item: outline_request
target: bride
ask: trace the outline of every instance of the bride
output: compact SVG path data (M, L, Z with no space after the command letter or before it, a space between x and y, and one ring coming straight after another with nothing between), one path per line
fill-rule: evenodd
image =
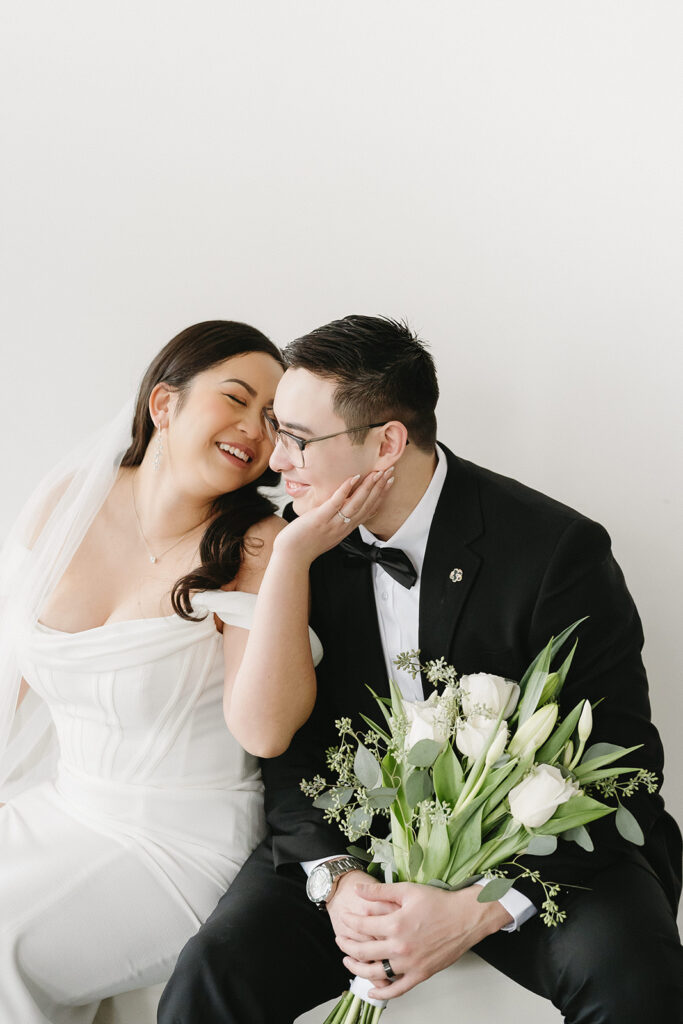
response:
M262 420L283 371L280 352L262 333L242 323L209 320L180 332L153 360L140 386L131 429L124 414L50 475L5 543L0 566L0 799L6 802L0 813L0 1021L7 1024L89 1024L104 996L165 981L180 950L209 913L265 830L257 756L277 756L308 716L315 698L315 636L307 637L307 579L299 579L276 536L288 530L258 486L277 482L267 463L272 450ZM371 507L375 497L369 485L357 498ZM332 498L328 518L354 484Z

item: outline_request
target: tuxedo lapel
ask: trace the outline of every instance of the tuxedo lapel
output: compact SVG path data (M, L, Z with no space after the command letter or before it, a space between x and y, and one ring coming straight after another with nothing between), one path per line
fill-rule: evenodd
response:
M469 543L482 533L482 520L478 492L475 484L459 461L449 450L442 446L447 456L448 470L429 533L420 583L419 640L422 662L443 657L448 660L458 620L479 570L482 559L470 549ZM432 690L431 684L426 684L423 677L423 691L426 698Z

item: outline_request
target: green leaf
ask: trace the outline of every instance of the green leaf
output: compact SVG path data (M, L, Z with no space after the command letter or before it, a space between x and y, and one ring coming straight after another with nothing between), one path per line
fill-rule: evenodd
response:
M519 711L518 720L521 727L528 720L537 708L549 671L551 658L553 640L551 639L541 653L540 658L524 687L522 699L519 704Z
M459 760L449 742L436 759L433 769L433 784L437 798L442 802L446 802L454 806L462 789L463 781L463 771Z
M561 834L564 840L573 841L582 848L588 852L594 852L594 845L587 829L582 825L567 830Z
M396 798L397 788L379 787L367 791L368 800L373 809L385 809L391 806Z
M566 640L579 625L589 617L584 616L572 624L564 630L555 638L551 642L551 661L563 645ZM520 681L520 688L523 690L545 651L541 651L532 662Z
M483 804L480 804L458 830L449 829L452 845L452 853L449 868L449 875L453 872L457 866L469 860L480 848L482 836L481 832Z
M576 729L585 701L581 700L570 713L554 731L542 747L536 752L535 759L537 763L548 763L552 764Z
M414 842L411 846L408 859L408 870L411 878L414 878L417 874L421 866L424 859L424 853L421 846L418 842Z
M321 794L313 800L313 806L319 809L329 809L335 807L342 807L346 805L352 797L354 791L352 787L335 787Z
M382 728L362 712L360 716L370 728L381 736L387 744L391 741L391 736Z
M405 797L410 808L414 807L423 800L431 799L433 792L433 787L431 778L428 771L424 769L415 769L408 777L405 784Z
M372 789L381 786L382 780L382 776L381 767L372 753L360 742L354 760L354 770L356 775L362 786L368 789Z
M539 835L557 835L569 829L586 824L612 813L614 809L603 804L584 794L577 794L559 806L553 815L547 822L535 829L535 833Z
M426 884L433 887L448 891L452 891L452 887L442 880L440 879L430 879Z
M428 768L432 766L444 746L443 742L427 739L422 739L415 744L410 750L407 757L408 763L420 768Z
M574 775L580 782L586 774L609 764L640 748L642 744L628 748L606 743L600 743L592 746L584 755L580 763L574 770ZM629 768L630 771L635 772L635 768Z
M601 758L608 755L622 756L626 749L622 746L606 742L599 742L590 746L585 752L582 759L582 763L597 758ZM636 748L632 746L631 750Z
M350 814L348 822L350 829L361 834L367 833L372 822L373 815L368 811L363 808L357 808Z
M434 822L432 826L428 843L425 853L424 860L419 872L418 881L424 882L432 878L438 878L442 876L448 864L451 853L446 824L442 822Z
M368 863L372 862L372 856L368 851L361 847L353 845L347 847L347 853L351 856Z
M512 887L514 883L514 879L497 877L493 879L483 886L477 897L477 901L484 903L497 901L507 893Z
M550 835L532 835L530 842L526 849L525 853L532 856L545 856L553 854L557 848L558 843L556 836Z
M636 845L640 846L644 844L644 835L634 815L620 803L616 811L615 822L616 826L621 836L628 841Z

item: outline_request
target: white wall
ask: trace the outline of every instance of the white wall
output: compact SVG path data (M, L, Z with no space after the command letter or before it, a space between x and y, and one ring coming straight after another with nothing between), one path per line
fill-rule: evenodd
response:
M129 393L150 356L179 329L197 320L218 317L250 320L280 343L349 311L407 316L432 344L442 380L441 436L462 454L546 491L605 523L644 619L654 712L669 756L665 793L679 820L683 818L680 610L681 560L680 391L683 243L680 41L683 18L678 0L578 0L549 3L545 0L413 0L249 0L117 0L116 5L80 0L15 0L0 11L2 263L1 535L32 484L66 446L111 414Z

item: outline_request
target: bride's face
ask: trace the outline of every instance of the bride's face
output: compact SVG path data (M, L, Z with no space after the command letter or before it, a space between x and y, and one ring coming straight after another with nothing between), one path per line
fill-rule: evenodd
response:
M276 360L264 353L254 352L236 356L197 374L186 391L161 393L157 400L166 404L164 439L164 461L183 490L202 500L210 500L221 494L235 490L259 478L267 467L272 447L264 428L263 409L272 405L276 388L283 372Z

